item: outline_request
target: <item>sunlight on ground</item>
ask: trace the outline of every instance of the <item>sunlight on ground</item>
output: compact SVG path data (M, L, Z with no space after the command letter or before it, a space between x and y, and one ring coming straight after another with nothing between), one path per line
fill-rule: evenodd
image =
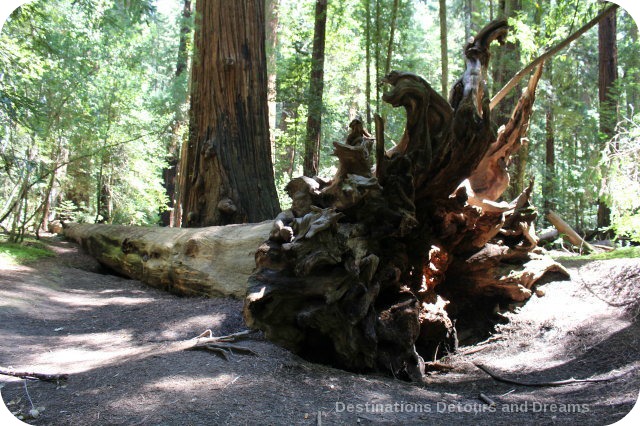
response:
M203 387L211 388L209 387L214 386L220 389L238 381L242 377L236 374L222 373L223 374L213 375L201 378L195 378L192 374L178 375L174 375L161 378L144 386L143 391L163 390L174 391L180 391L189 392L195 389L199 388L198 383Z
M213 328L220 326L225 319L227 315L211 313L209 314L194 316L186 319L177 320L167 324L163 324L163 329L159 335L164 339L170 340L178 338L182 334L184 329L191 329L198 333L203 332L204 330L199 330L198 327L202 327L202 324L206 324L206 327Z
M56 347L62 348L47 352L35 351L33 356L25 357L25 364L38 366L38 370L69 373L71 374L83 372L93 369L116 364L139 357L154 353L157 345L133 346L131 342L133 338L131 332L123 330L115 332L110 332L73 335L62 337Z

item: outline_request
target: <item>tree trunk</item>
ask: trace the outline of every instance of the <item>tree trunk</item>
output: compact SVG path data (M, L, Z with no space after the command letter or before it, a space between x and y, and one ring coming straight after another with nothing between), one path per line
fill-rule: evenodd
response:
M448 97L448 58L447 35L447 23L446 21L447 17L446 0L440 0L439 3L440 38L441 42L441 83L442 91L441 93L444 98Z
M256 248L268 235L273 223L269 221L255 224L189 229L108 225L77 224L73 223L65 225L64 236L78 242L86 252L93 256L103 265L119 273L153 286L179 295L205 297L244 297L247 289L247 281L255 265L254 255Z
M387 52L385 64L385 74L388 74L391 70L391 65L393 53L393 48L396 28L398 15L399 4L399 0L394 0L392 9L391 14L390 30L389 34L389 38L387 46Z
M504 40L508 28L504 20L487 25L465 49L466 71L453 87L448 103L418 75L393 71L383 79L392 89L382 98L394 107L404 106L407 116L406 131L397 146L385 152L383 120L376 116L376 145L359 120L353 120L345 143L333 142L339 168L331 182L302 177L291 180L286 189L293 201L292 208L278 215L269 237L256 253L256 271L251 277L243 311L248 326L264 331L267 338L309 359L356 371L381 370L400 378L422 381L426 361L455 350L459 340L469 342L485 337L496 321L495 310L528 300L536 281L549 271L567 272L538 249L533 224L537 214L530 202L532 184L511 203L496 203L504 190L504 157L517 149L526 131L542 67L538 67L505 127L496 136L490 116L489 99L484 83L489 58L488 47L494 39Z
M587 242L576 232L572 229L570 225L565 222L559 215L552 211L549 211L546 217L549 221L558 231L560 233L566 236L566 238L569 242L575 246L582 252L590 253L596 250Z
M371 129L372 120L371 105L371 0L364 0L365 12L365 55L366 78L365 87L366 118L367 128Z
M279 210L274 181L268 129L267 85L265 45L265 0L249 0L241 2L230 2L219 0L196 2L195 51L192 68L189 143L182 161L188 173L184 178L182 226L193 227L259 221L274 217Z
M267 93L269 116L270 142L272 155L275 155L275 134L277 117L277 104L276 100L277 92L277 83L276 79L277 73L276 58L277 54L279 11L279 0L267 0L266 27L266 46L267 68Z
M600 150L603 150L607 142L615 135L615 127L617 123L618 107L616 96L611 93L618 76L617 71L616 15L615 10L599 22L598 28L599 74L600 127L600 132L605 139L600 145ZM611 211L606 201L601 197L598 202L597 221L598 228L605 228L611 225ZM603 169L603 182L606 182L607 176L607 171ZM602 187L605 188L607 184L603 183Z
M543 186L544 212L555 209L554 197L555 187L555 130L554 113L553 109L554 105L553 95L553 75L552 60L548 60L547 71L549 83L549 95L546 101L545 122L545 130L546 134L545 143L545 172Z
M163 226L175 226L180 224L180 220L175 221L180 214L175 211L181 209L179 194L179 183L177 177L179 169L180 151L181 144L180 137L180 130L184 123L184 119L179 111L181 106L176 104L176 110L171 127L170 135L170 142L167 150L168 152L167 167L162 170L163 183L168 201L167 205L168 209L161 213L161 222ZM187 68L187 61L188 57L187 46L187 40L189 36L190 30L189 20L191 16L191 0L184 0L182 14L182 20L176 64L176 68L174 76L176 80L182 75Z
M308 176L316 176L318 173L321 135L321 121L323 100L324 76L324 61L325 41L327 10L327 0L317 0L315 10L315 21L310 83L308 107L307 130L303 168L303 173Z
M517 42L507 42L504 47L496 52L496 59L497 63L494 74L494 91L503 86L508 80L509 76L513 75L520 67L520 53L518 47ZM523 189L525 185L525 172L527 159L526 156L527 151L526 148L515 153L512 158L508 159L508 164L512 171L512 175L511 184L507 191L507 198L515 198ZM519 94L519 90L516 90L507 96L503 102L494 108L494 119L499 127L504 124L509 120L510 115L516 104ZM521 0L501 0L498 17L505 19L512 18L521 8Z

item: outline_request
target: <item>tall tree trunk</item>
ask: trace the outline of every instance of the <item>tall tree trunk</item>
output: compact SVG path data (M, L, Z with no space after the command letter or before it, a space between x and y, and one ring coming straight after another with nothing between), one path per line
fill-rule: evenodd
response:
M441 93L444 98L448 98L448 56L447 33L447 27L446 16L447 18L446 0L440 0L439 3L440 36L441 46L441 83L442 91Z
M599 90L600 112L600 133L604 136L605 140L600 143L600 150L604 149L604 146L607 142L615 133L615 127L617 123L618 107L617 101L615 97L612 93L613 86L618 77L617 70L616 18L617 14L614 11L599 22L598 29L599 51ZM602 197L598 201L597 224L598 228L602 228L610 226L611 222L611 212L606 202ZM603 183L602 188L606 187L605 183L607 178L606 174L606 170L603 170Z
M555 209L554 199L555 161L555 133L554 110L553 112L554 103L552 94L553 92L553 63L551 58L547 63L547 71L549 83L549 93L546 106L545 117L545 129L546 133L545 144L545 172L543 186L544 210L546 212Z
M496 51L496 66L493 73L494 87L494 92L502 88L508 80L520 67L520 54L516 43L511 42L507 42L503 48ZM524 189L525 185L524 179L525 175L527 149L523 142L523 146L518 152L514 154L510 161L511 177L511 184L506 193L506 198L513 199ZM520 90L514 90L499 104L493 110L493 117L497 125L500 126L508 122L512 111L516 105ZM517 11L521 10L521 0L500 0L498 14L498 18L507 19L514 16Z
M365 27L365 57L366 75L365 90L366 116L367 128L371 128L372 119L371 108L371 0L364 0L365 10L365 20L366 18Z
M259 221L275 217L279 210L274 181L268 129L267 86L265 43L265 0L248 0L240 2L210 0L196 3L195 51L192 68L189 144L183 161L188 172L184 182L183 199L184 215L182 219L183 226L195 227Z
M167 205L168 209L161 214L161 222L163 226L175 226L179 225L181 216L180 212L181 208L180 201L180 187L178 173L179 169L180 151L181 142L180 137L180 130L185 121L180 111L180 105L176 105L173 121L171 127L171 134L168 149L167 167L163 169L162 173L164 186L168 201ZM176 80L181 77L187 68L187 61L188 57L187 46L187 42L190 32L189 20L191 16L191 0L184 0L182 14L182 19L176 64L176 68L174 76Z
M303 173L307 176L314 176L318 175L321 132L322 103L324 83L324 61L325 41L327 10L327 0L317 0L315 10L315 21L310 84L308 107L307 130L303 168Z
M276 104L277 87L276 74L277 76L276 59L278 37L279 7L279 0L266 0L266 46L267 68L267 94L269 117L269 122L270 138L272 157L275 153L275 134L277 118L277 102Z
M399 6L399 0L394 0L391 15L390 29L385 66L385 75L391 71L391 63L393 52L393 47L395 34L397 23L398 12Z
M375 26L374 31L374 38L373 42L374 46L374 56L375 78L374 82L376 95L375 105L375 109L378 114L380 111L380 102L381 92L380 88L381 72L381 48L380 48L382 37L382 25L381 21L382 9L382 0L375 0L375 13L374 22Z

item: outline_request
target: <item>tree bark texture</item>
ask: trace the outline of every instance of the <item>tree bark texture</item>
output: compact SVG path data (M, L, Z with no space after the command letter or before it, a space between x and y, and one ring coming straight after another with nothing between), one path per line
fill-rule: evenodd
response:
M171 127L171 133L168 151L167 167L163 169L162 173L163 183L168 201L167 205L168 209L161 214L161 222L163 226L175 226L180 224L181 214L177 211L181 210L179 194L180 195L178 174L180 168L179 164L180 158L181 142L179 137L181 128L184 124L184 118L179 111L179 104L176 109ZM189 21L191 17L191 0L184 0L182 14L182 24L180 30L179 44L178 48L175 73L174 75L176 79L180 78L187 69L188 54L187 49L187 44L190 32L190 28Z
M447 32L447 15L446 0L439 0L439 11L441 51L441 85L442 89L441 93L443 97L448 97L448 55Z
M189 142L182 161L187 174L184 178L183 201L183 226L192 227L262 221L276 216L279 209L273 174L268 125L266 59L265 50L265 0L250 0L239 2L209 0L196 3L195 51L192 68Z
M354 120L345 142L334 142L334 153L339 159L338 171L331 181L302 177L291 180L286 189L293 201L292 208L278 215L269 237L257 251L255 273L251 276L244 308L245 320L250 327L264 331L267 338L311 360L355 371L381 370L400 378L422 382L426 362L455 349L460 341L466 343L486 337L495 320L495 311L531 298L532 286L549 271L567 272L538 249L533 226L537 213L530 203L532 183L512 203L497 202L505 188L505 159L517 150L527 128L541 67L533 74L528 86L505 127L496 135L485 84L491 41L505 39L507 27L505 20L488 24L465 48L466 70L454 85L448 102L416 74L393 71L383 79L391 87L382 100L406 110L407 120L404 134L397 146L385 152L383 120L377 115L375 141L359 120Z
M617 99L612 93L613 86L618 77L617 68L616 18L616 10L602 19L598 24L599 81L600 121L599 125L601 134L608 140L615 135L615 127L617 123L618 109ZM604 228L611 225L611 211L605 200L601 198L598 202L597 223L598 228ZM601 149L605 148L601 145ZM602 179L606 179L605 175Z
M269 234L272 222L191 229L181 228L121 226L113 225L65 224L64 235L68 238L77 241L87 253L93 256L102 264L112 270L150 285L179 295L205 297L244 297L247 289L247 281L255 265L255 250Z
M315 13L315 21L310 82L309 99L308 104L309 108L307 120L307 131L303 167L303 174L310 176L316 176L318 173L321 137L321 126L322 104L324 85L324 65L326 30L327 8L327 0L316 0Z

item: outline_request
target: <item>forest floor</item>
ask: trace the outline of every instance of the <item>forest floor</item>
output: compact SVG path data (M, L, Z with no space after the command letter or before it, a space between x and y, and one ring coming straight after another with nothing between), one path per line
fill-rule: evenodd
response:
M228 361L208 351L185 351L185 341L210 328L216 336L244 330L241 301L225 299L196 299L175 297L132 280L104 273L93 259L79 252L76 245L54 238L48 242L58 256L25 266L0 266L0 366L47 373L69 373L69 380L60 384L0 376L0 393L9 410L30 424L77 425L319 424L384 422L444 424L609 424L625 416L636 402L640 388L640 259L565 262L572 275L571 281L556 281L540 286L546 295L534 297L516 313L505 314L511 322L501 325L490 340L442 360L452 371L430 373L425 384L417 385L377 375L358 375L319 365L311 364L255 335L241 343L259 355L233 355ZM545 382L576 378L608 378L612 380L559 386L532 387L498 382L476 367L475 362L502 376L530 382ZM479 398L481 392L496 402L495 406L485 405ZM28 416L33 407L40 413L35 419Z

